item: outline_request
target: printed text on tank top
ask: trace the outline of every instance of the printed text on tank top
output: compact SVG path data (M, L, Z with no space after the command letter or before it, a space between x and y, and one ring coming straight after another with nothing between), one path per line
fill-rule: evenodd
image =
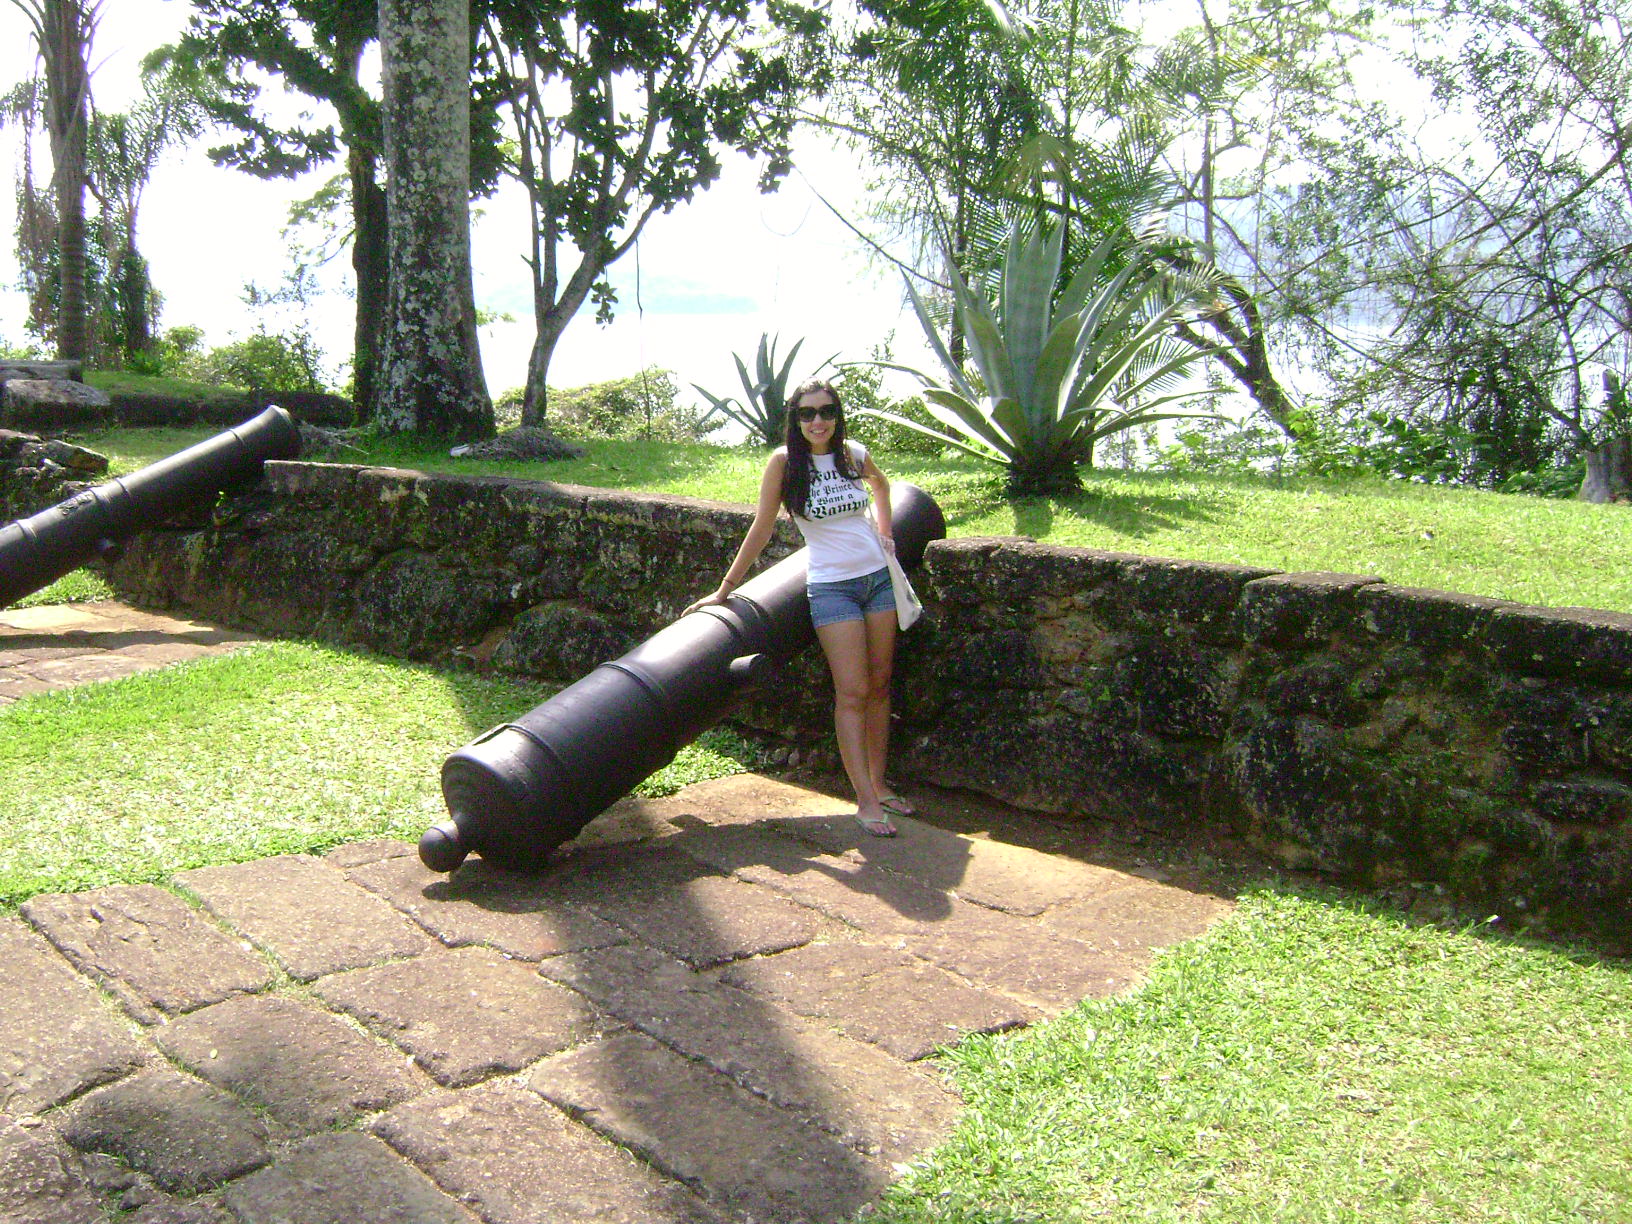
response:
M869 500L869 493L866 487L845 477L836 467L836 460L830 456L811 456L814 460L809 493L804 517L816 521L865 512Z

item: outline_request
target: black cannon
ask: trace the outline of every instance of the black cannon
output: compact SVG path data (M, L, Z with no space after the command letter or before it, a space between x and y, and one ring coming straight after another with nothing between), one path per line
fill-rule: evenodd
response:
M674 622L616 660L603 665L516 721L490 730L445 760L441 786L451 818L428 829L418 842L421 860L433 871L453 871L472 851L503 868L536 871L555 848L572 838L606 808L743 702L766 675L815 641L805 594L806 552L801 550L740 587L726 605L710 606ZM945 537L944 517L933 499L910 484L892 488L894 536L903 567L916 568L929 541Z
M275 405L249 420L131 474L88 489L38 514L0 527L0 607L5 607L98 556L112 553L120 541L142 529L162 523L205 496L258 476L265 460L297 457L300 449L299 429L289 413Z

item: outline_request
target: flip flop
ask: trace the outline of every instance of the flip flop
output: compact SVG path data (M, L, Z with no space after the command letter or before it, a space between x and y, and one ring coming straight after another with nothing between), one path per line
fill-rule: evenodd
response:
M880 805L885 811L894 816L907 817L912 817L917 815L915 807L906 799L900 796L893 796L879 800Z
M887 819L881 820L868 820L857 814L855 820L864 832L872 836L884 838L894 838L897 834L897 830Z

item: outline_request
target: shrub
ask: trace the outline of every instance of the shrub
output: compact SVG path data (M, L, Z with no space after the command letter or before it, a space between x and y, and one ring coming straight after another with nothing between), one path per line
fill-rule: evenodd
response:
M548 421L552 431L583 439L640 440L698 442L722 426L722 421L705 421L703 413L694 406L677 404L678 390L672 373L654 366L627 377L564 390L551 390L548 399Z
M940 424L937 434L945 444L1006 469L1008 492L1017 496L1076 491L1081 485L1077 466L1090 463L1099 440L1155 422L1195 416L1166 410L1168 405L1204 392L1171 387L1209 353L1174 338L1173 327L1209 305L1217 274L1210 269L1174 274L1156 248L1140 239L1123 249L1107 238L1065 279L1063 226L1029 235L1018 224L1011 231L996 285L973 288L953 270L954 314L968 345L968 363L960 362L911 281L906 286L922 327L944 371L944 379L906 366L893 366L918 378Z
M244 338L210 350L202 355L186 357L177 373L210 385L243 387L250 390L325 391L321 365L323 354L303 325L287 333L274 333L261 329Z
M186 324L169 327L147 350L128 355L123 367L129 372L150 377L184 377L197 361L203 338L203 330Z
M1238 474L1245 473L1280 472L1299 468L1299 449L1281 429L1255 421L1237 421L1222 417L1200 419L1174 430L1171 442L1164 445L1153 439L1149 449L1153 456L1151 466L1157 470Z

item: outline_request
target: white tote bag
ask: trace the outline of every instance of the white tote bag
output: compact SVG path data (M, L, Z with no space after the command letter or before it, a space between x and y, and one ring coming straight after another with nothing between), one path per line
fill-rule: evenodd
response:
M906 576L904 569L895 555L894 548L890 545L882 548L891 579L897 614L899 628L904 631L917 622L923 611L922 605ZM866 510L867 519L877 531L877 521L870 500Z
M893 588L899 628L906 631L920 618L923 610L922 605L907 578L903 568L895 556L893 550L886 549L885 554Z

